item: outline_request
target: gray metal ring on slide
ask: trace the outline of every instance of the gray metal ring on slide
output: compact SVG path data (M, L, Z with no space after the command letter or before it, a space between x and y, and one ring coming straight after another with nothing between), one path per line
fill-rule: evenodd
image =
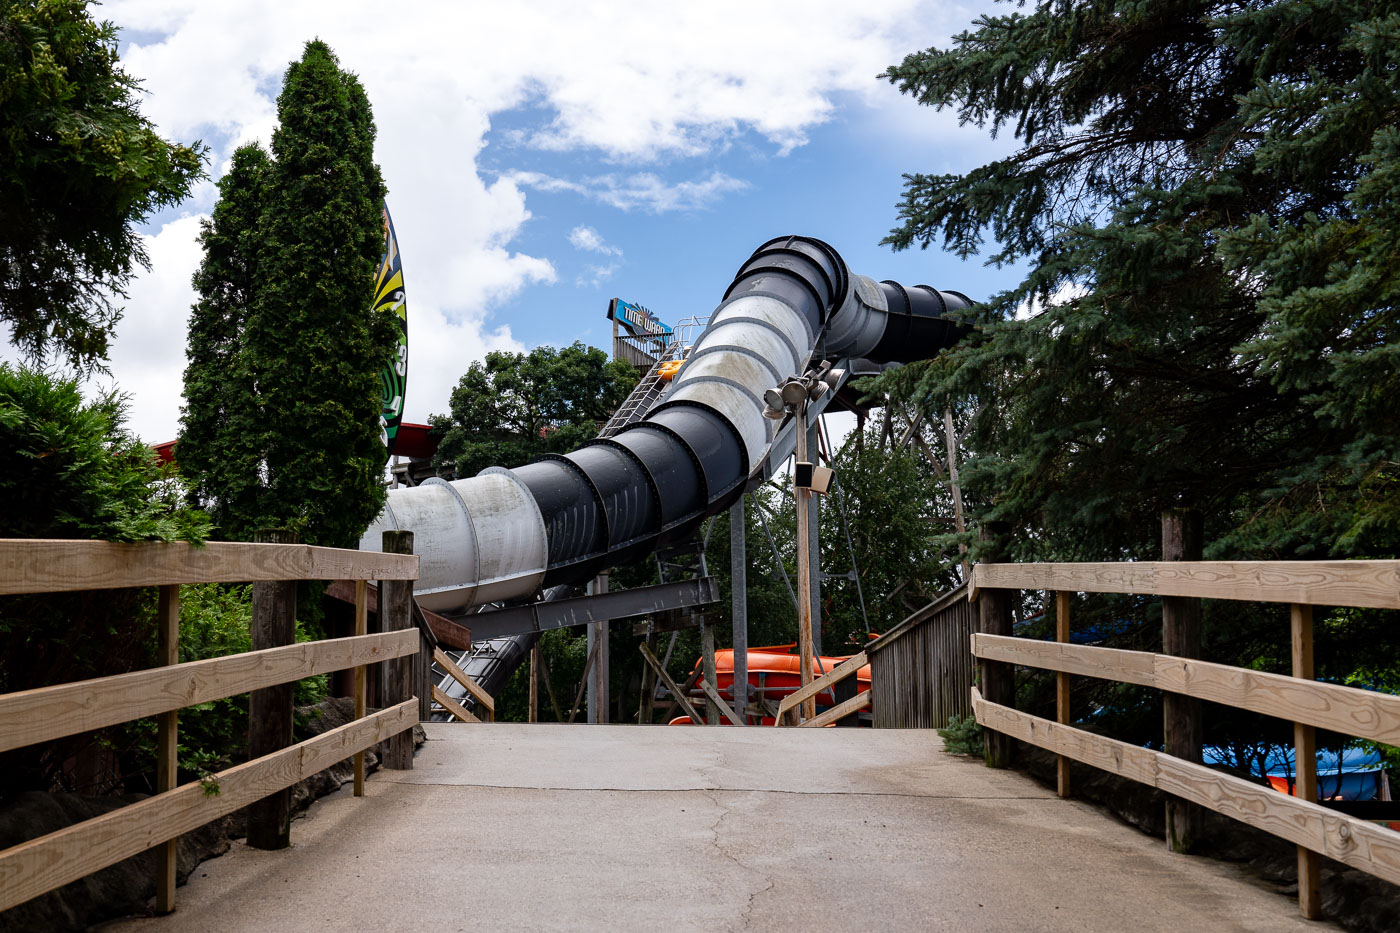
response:
M706 347L691 354L686 361L686 366L694 360L716 352L731 352L746 356L755 360L773 375L773 386L778 385L786 376L780 374L772 362L750 348L729 344L720 344ZM737 318L723 322L727 324L736 321L743 321L755 323L763 323ZM684 370L683 366L674 378L679 379Z
M460 506L467 520L467 526L471 535L472 553L474 564L472 586L480 584L480 549L474 521L466 504L459 492L451 483L439 477L433 477L420 484L425 486L440 485L447 487ZM538 515L538 507L536 511Z
M542 552L540 559L540 573L547 569L548 561L548 533L541 513L532 493L526 484L515 475L510 469L497 466L492 466L481 470L476 476L481 476L501 474L505 475L520 492L525 500L531 505L534 516L537 533L537 539L540 543Z
M783 305L793 312L800 321L807 336L809 344L814 343L816 334L806 316L801 310L794 306L789 298L770 292L759 290L745 292L726 299L710 314L711 321L730 305L736 302L752 297L760 297L770 299Z

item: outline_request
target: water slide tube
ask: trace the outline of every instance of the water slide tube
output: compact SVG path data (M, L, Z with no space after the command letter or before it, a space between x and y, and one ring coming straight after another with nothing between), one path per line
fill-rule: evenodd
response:
M359 544L362 550L379 550L383 529L413 530L421 570L414 594L425 608L457 614L488 603L532 598L543 588L583 583L608 567L628 563L692 533L707 517L727 509L763 473L777 423L764 417L763 393L822 359L865 358L881 363L923 360L954 344L967 330L946 315L972 306L964 295L923 286L906 287L851 274L835 249L811 237L787 236L765 242L744 262L665 396L642 419L611 437L597 439L568 454L547 456L511 470L492 466L474 477L390 490L386 507Z

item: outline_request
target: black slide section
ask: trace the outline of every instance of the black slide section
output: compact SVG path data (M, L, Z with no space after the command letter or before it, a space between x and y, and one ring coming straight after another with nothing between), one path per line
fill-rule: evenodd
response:
M532 492L546 525L549 554L544 586L583 583L607 567L629 562L692 533L707 517L728 508L741 493L752 468L739 430L717 411L692 400L672 400L655 407L643 421L563 456L551 455L513 471ZM825 322L844 305L851 290L851 276L843 260L829 245L811 237L789 236L767 241L744 262L724 296L725 302L747 295L766 295L782 301L807 320L814 338L821 334ZM880 284L889 306L889 320L871 358L881 362L905 362L926 358L955 343L968 329L944 316L972 305L964 296L923 286L907 288L890 281Z

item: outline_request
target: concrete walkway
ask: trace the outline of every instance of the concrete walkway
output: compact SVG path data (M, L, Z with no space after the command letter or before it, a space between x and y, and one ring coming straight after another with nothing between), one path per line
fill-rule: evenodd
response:
M1161 844L1079 802L1062 800L1019 774L986 770L978 761L945 755L935 732L908 731L431 724L412 772L380 772L369 779L366 799L353 799L348 787L319 803L292 827L293 849L273 854L243 847L202 865L178 895L179 910L168 918L131 920L105 928L130 933L181 931L371 931L375 933L522 930L677 930L1262 931L1336 929L1297 918L1295 901L1249 881L1234 867L1168 853Z

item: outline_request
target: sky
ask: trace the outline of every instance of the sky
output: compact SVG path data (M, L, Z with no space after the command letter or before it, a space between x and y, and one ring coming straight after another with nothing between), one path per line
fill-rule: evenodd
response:
M920 106L877 76L908 53L948 42L994 4L913 0L663 3L613 2L443 2L110 0L95 11L119 27L122 66L143 84L142 110L167 138L210 147L209 176L186 201L141 226L153 267L135 280L111 351L110 374L92 379L89 392L114 386L129 395L131 429L150 444L176 437L192 276L201 258L197 237L235 147L253 140L270 143L282 75L312 37L326 41L366 88L378 128L376 148L402 253L408 303L410 356L405 421L446 413L452 385L484 353L582 341L607 349L612 329L605 312L613 296L646 306L667 323L710 312L752 249L774 236L799 233L827 240L862 275L958 290L979 299L1008 286L1010 273L933 249L895 253L879 242L896 223L903 172L963 172L1007 150L984 129L959 125L955 113Z

